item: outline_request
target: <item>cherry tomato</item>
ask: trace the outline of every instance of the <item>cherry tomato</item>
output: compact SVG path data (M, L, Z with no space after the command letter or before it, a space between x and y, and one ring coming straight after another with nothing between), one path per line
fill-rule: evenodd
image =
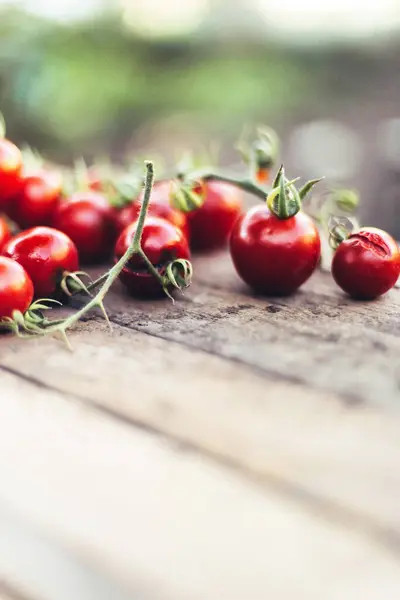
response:
M317 266L320 255L320 238L314 223L305 213L301 212L287 219L280 219L271 212L267 206L263 204L252 208L238 219L232 231L230 242L230 251L236 269L241 278L256 291L269 295L288 295L300 287L311 275Z
M387 233L377 228L370 227L359 230L340 243L335 252L332 263L332 274L337 284L347 293L355 299L371 300L385 293L394 286L400 274L400 253L396 241Z
M0 139L0 209L4 210L11 199L19 190L21 185L22 155L19 149L13 143L6 139Z
M158 217L149 216L146 220L142 235L142 247L148 258L162 276L164 274L166 266L172 261L179 258L190 259L190 253L187 241L182 231L171 223ZM121 273L120 278L122 282L132 294L144 297L151 297L161 295L163 291L159 283L147 269L143 261L138 255L134 255L127 264ZM122 257L132 241L137 227L137 222L134 222L123 231L117 241L115 249L115 262Z
M11 237L11 232L7 222L4 218L0 217L0 252L4 246L8 241Z
M137 214L133 215L133 203L128 205L127 205L122 208L115 210L115 223L117 231L119 234L129 225L136 220Z
M115 223L115 212L104 195L92 191L87 192L77 192L66 201L60 204L55 212L52 224L56 228L65 233L70 237L77 247L81 261L88 263L99 263L110 256L117 235Z
M76 247L69 237L60 231L49 227L39 226L22 232L15 236L4 246L2 254L14 260L23 266L29 275L34 285L35 296L44 297L50 297L56 292L58 284L64 272L74 272L79 268L78 253Z
M242 195L240 191L232 185L222 182L207 182L205 185L205 199L202 206L188 214L191 247L196 250L201 250L206 251L216 249L226 245L233 227L242 210Z
M269 183L271 175L271 171L270 167L262 167L260 166L257 171L256 176L257 182L264 185Z
M0 318L11 317L14 310L17 310L24 314L32 302L34 292L33 284L29 276L23 267L18 263L12 259L0 256Z
M44 170L36 174L23 177L20 190L10 203L7 211L10 217L22 228L32 227L38 225L47 225L51 223L54 213L60 201L62 190L62 179L61 174L56 171Z

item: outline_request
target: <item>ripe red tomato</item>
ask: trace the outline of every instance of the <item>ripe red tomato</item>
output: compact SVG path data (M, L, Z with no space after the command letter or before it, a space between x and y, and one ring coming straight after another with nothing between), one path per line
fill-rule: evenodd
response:
M115 223L117 231L119 234L129 225L137 219L137 215L133 216L133 203L125 206L119 209L115 209Z
M21 188L17 195L13 198L9 205L8 212L9 216L22 228L32 227L38 225L47 225L51 223L55 211L60 201L62 190L62 178L61 174L54 170L42 170L42 171L22 178Z
M14 310L20 311L21 313L25 313L32 301L34 293L34 289L33 284L29 276L25 270L20 264L9 258L0 256L0 318L11 317Z
M347 293L355 299L371 300L385 293L394 286L400 274L400 253L396 242L388 233L376 228L368 227L351 234L348 238L341 242L335 252L332 263L332 274L337 284Z
M74 244L67 235L53 228L41 226L21 232L10 240L4 247L2 251L3 255L14 260L23 266L29 275L34 285L35 297L50 297L56 292L58 284L64 272L75 272L79 267L78 252Z
M99 263L110 256L117 235L115 223L115 212L104 195L90 191L88 192L77 192L66 201L59 204L54 214L52 226L67 234L75 244L78 250L81 262L92 263Z
M165 272L165 269L172 260L179 259L190 259L190 253L187 241L182 231L171 223L163 219L151 216L146 219L142 235L142 247L148 258L162 276ZM134 255L121 272L120 279L132 294L144 297L150 297L157 296L163 293L162 287L152 274L148 271L143 261L138 255ZM115 248L115 261L119 260L132 242L138 222L134 222L123 231L117 241Z
M300 287L311 275L317 266L320 256L320 237L312 219L302 212L298 212L295 216L285 219L280 219L271 212L267 205L256 205L238 219L232 231L230 242L230 251L236 269L241 278L256 291L268 295L288 295Z
M0 252L4 246L8 241L11 237L11 232L7 222L4 218L0 217Z
M6 139L0 139L0 209L4 210L12 197L19 191L21 183L21 174L23 161L21 152L13 143Z
M205 184L205 197L203 205L199 208L189 213L188 217L190 233L190 241L192 249L206 251L220 248L226 245L233 227L242 210L242 194L237 188L230 184L224 182L210 181Z

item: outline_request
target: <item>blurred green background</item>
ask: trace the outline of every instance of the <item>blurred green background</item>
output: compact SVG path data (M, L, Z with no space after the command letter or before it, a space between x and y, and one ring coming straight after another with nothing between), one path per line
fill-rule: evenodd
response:
M8 124L8 136L16 142L27 142L55 160L67 163L81 154L88 160L109 153L117 159L128 153L155 152L173 163L183 148L197 148L219 139L222 144L222 162L235 161L233 145L244 125L262 122L276 127L284 139L285 161L306 176L324 174L338 183L359 185L369 208L386 185L380 216L365 209L379 224L399 222L398 169L400 162L400 68L400 8L398 0L326 1L319 7L310 1L284 0L188 0L181 2L170 0L58 0L1 0L0 5L0 105Z

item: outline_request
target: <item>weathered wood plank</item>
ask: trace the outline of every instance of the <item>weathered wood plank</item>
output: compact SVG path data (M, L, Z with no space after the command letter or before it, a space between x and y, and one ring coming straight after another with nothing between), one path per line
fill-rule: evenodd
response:
M28 599L28 597L24 596L22 596L18 591L14 590L10 586L0 579L0 600L33 600L32 598Z
M399 409L400 387L400 291L394 290L379 301L368 303L356 303L345 297L334 285L329 275L317 273L299 293L290 298L268 299L253 297L237 277L226 256L200 261L197 267L198 279L208 279L211 287L197 283L173 306L163 301L149 304L129 299L118 286L109 296L107 304L112 321L136 330L198 348L254 367L272 376L288 381L297 381L316 389L335 392L351 403L367 402L373 405L389 407L394 410Z
M316 513L304 511L294 502L276 493L251 485L239 475L217 466L201 456L175 449L156 437L114 422L86 407L75 405L72 398L38 388L3 372L2 385L7 401L0 403L0 442L1 502L12 507L44 532L132 589L144 589L145 597L176 600L212 600L218 598L264 600L269 597L279 600L340 600L396 598L400 592L400 566L397 557L362 534L329 522Z
M7 600L131 600L136 597L142 600L152 600L152 598L144 595L142 590L136 589L134 595L132 586L130 592L106 576L87 561L82 560L64 547L47 536L42 534L39 528L21 515L16 515L13 505L8 510L0 500L0 590L5 592ZM57 539L59 531L55 531L51 533ZM0 592L0 599L3 600Z
M106 335L96 322L87 322L73 336L75 353L61 349L57 341L50 339L26 342L8 339L8 352L3 354L1 364L43 386L61 390L133 423L169 435L202 451L220 461L234 465L258 480L264 485L319 509L325 514L395 546L399 547L400 519L398 508L400 497L400 420L398 414L365 405L352 406L344 405L340 396L320 392L295 383L276 381L244 365L239 365L200 351L117 326L113 335Z

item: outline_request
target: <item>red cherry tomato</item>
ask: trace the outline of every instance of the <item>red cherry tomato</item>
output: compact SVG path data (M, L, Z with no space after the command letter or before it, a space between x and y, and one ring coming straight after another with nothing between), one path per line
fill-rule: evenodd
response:
M32 302L34 291L33 283L25 270L20 264L9 258L0 256L0 318L11 317L14 310L18 310L22 313L26 312Z
M351 234L347 239L340 243L335 252L332 263L332 274L337 284L347 293L354 298L368 300L376 298L391 289L395 284L400 274L400 253L396 242L388 233L376 228L368 227Z
M7 222L4 218L0 217L0 252L4 246L8 241L11 237L11 232Z
M78 253L76 247L69 237L60 231L52 228L42 226L26 230L13 237L3 248L2 254L14 260L23 266L29 275L34 285L35 295L41 297L50 297L56 292L58 283L64 272L74 272L79 268Z
M66 201L60 204L55 212L52 224L56 228L65 233L70 237L77 247L81 261L88 263L99 263L110 256L116 237L115 212L104 195L90 191L88 192L77 192Z
M193 249L206 251L220 248L226 245L233 227L242 210L242 194L232 185L222 182L207 182L205 185L205 199L202 206L188 214L190 233L190 242Z
M62 179L61 174L56 171L44 170L39 173L27 176L22 179L20 192L11 200L7 213L22 229L39 225L47 225L51 223L55 211L60 201L62 190Z
M187 241L182 231L166 220L150 216L145 223L142 235L142 248L151 262L157 269L161 275L165 272L166 266L175 259L190 259L190 253ZM151 297L161 295L163 291L158 281L148 271L143 261L138 255L134 255L121 272L120 279L132 294L144 297ZM119 260L132 242L138 222L134 222L123 231L117 241L115 249L115 261Z
M320 238L314 223L305 213L301 212L288 219L280 219L272 213L266 205L257 205L239 218L235 225L230 238L230 251L236 269L241 278L256 291L269 295L288 295L300 287L311 275L317 266L320 255Z
M129 225L137 219L137 215L133 216L133 205L129 204L120 209L115 209L115 222L117 231L119 234Z
M0 209L4 210L11 199L19 190L21 185L22 155L20 151L13 143L6 139L0 139Z

